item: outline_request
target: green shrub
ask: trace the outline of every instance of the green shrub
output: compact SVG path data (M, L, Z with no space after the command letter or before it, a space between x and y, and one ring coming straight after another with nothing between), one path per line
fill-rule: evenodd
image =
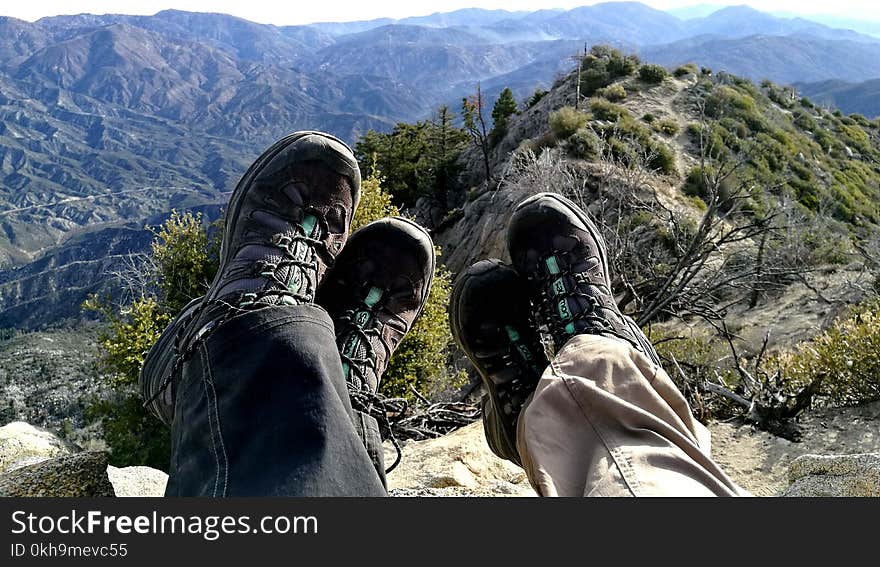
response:
M643 81L650 84L661 84L668 76L668 72L664 67L654 64L644 64L639 69L639 78Z
M655 131L670 136L674 136L678 134L680 130L680 125L673 119L667 118L656 121L653 125Z
M375 170L370 176L362 180L360 201L352 221L351 231L353 232L372 221L386 217L400 215L400 210L392 203L393 199L390 193L384 191L381 186L382 180L381 173Z
M852 113L849 117L854 123L860 126L865 127L870 127L871 123L869 119L863 115L858 113Z
M181 214L173 210L170 218L158 228L149 228L154 237L151 247L152 257L159 275L157 282L163 308L169 312L177 312L193 299L204 295L208 285L212 281L217 268L218 241L210 242L207 229L203 224L201 213L194 215L190 213Z
M706 99L706 113L709 117L720 119L726 116L734 117L746 124L753 133L764 132L771 130L765 118L758 108L754 97L749 88L741 87L722 86L715 89L711 95Z
M665 144L657 142L652 142L650 148L652 156L649 163L650 167L655 170L664 174L672 175L677 173L676 159L673 151Z
M801 106L812 109L814 105L810 99L806 97L801 97L800 102Z
M597 134L589 127L582 127L568 139L567 146L569 154L574 157L582 159L590 159L598 156L601 146L601 141Z
M673 73L675 77L680 78L687 75L692 74L697 75L700 71L699 67L695 64L689 63L678 67L675 69Z
M549 125L554 136L559 140L566 140L586 124L588 120L586 115L578 111L574 107L565 106L553 112L549 116Z
M880 399L880 305L876 303L864 306L848 317L833 324L831 328L812 340L800 345L791 352L781 354L769 363L769 370L779 369L785 379L799 385L808 385L818 378L822 378L819 394L827 404L838 406L859 404Z
M613 84L603 88L598 89L595 93L596 96L604 98L611 102L618 102L625 99L627 95L625 88L621 84Z
M623 55L619 50L603 45L597 45L592 48L590 53L583 59L580 79L582 92L587 96L592 96L597 90L609 85L616 79L628 76L634 73L640 62L636 55Z
M625 55L617 49L604 45L596 45L591 48L591 55L604 63L606 69L611 77L615 79L632 75L636 70L641 62L636 55Z
M818 128L818 124L810 113L800 110L795 110L793 114L794 118L794 124L800 129L811 132L815 132Z
M153 228L152 258L157 270L152 275L158 293L135 298L130 305L115 309L109 301L92 296L83 304L84 309L100 313L108 323L97 339L102 355L97 365L107 375L107 384L112 394L106 399L97 401L87 412L87 418L99 423L110 452L110 462L116 466L144 465L166 470L170 461L170 436L165 426L143 408L137 382L143 360L174 314L193 298L203 295L216 270L218 246L208 236L208 228L203 225L201 216L173 211L169 219L158 228Z
M647 113L642 116L641 120L645 122L645 123L652 124L657 120L657 117L651 113Z
M681 190L688 196L699 198L708 204L709 198L709 187L706 182L706 177L700 167L694 167L689 171ZM723 180L718 188L718 197L721 202L727 201L732 193L735 181L731 179L732 176ZM710 178L712 173L710 170L709 176Z
M690 123L687 128L687 132L696 151L700 152L700 144L702 143L704 149L709 157L720 160L725 159L729 156L730 151L725 141L727 132L719 123L714 123L707 125L702 125L698 123Z
M796 92L791 87L781 87L768 81L762 84L766 90L768 98L773 102L784 108L792 108L797 100Z
M590 109L596 119L612 122L616 122L621 119L630 116L629 111L624 107L600 98L595 98L590 100Z
M586 96L592 96L598 90L610 84L613 80L604 63L600 61L590 62L590 65L582 72L580 77L582 94Z

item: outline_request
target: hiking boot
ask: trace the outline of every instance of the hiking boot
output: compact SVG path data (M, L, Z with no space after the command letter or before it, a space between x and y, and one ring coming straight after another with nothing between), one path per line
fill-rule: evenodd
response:
M191 302L163 333L145 359L139 379L146 404L163 422L170 423L175 398L170 384L175 373L202 339L229 318L244 311L276 305L295 305L313 302L318 285L346 242L360 192L360 172L352 151L340 140L320 132L297 132L280 140L258 158L239 182L228 204L218 272L205 297Z
M541 375L547 365L540 339L531 321L528 283L509 266L495 259L480 261L468 268L458 279L454 287L450 304L450 321L453 337L479 372L486 390L482 405L486 439L493 452L500 457L521 465L521 460L516 447L516 426L522 406L534 390Z
M178 358L175 346L180 336L178 336L197 313L203 301L201 297L191 301L165 329L150 349L145 358L139 374L139 384L142 396L146 402L144 406L166 425L170 425L173 417L175 393L175 384L165 380L171 375Z
M388 218L373 222L356 231L328 274L318 293L317 303L327 310L333 320L344 374L351 394L354 409L370 413L363 405L369 405L369 400L376 392L393 353L424 309L433 279L435 263L434 244L426 231L416 224L403 218Z
M604 242L598 229L585 213L571 201L557 194L542 193L523 201L514 210L508 229L508 246L514 269L529 282L540 326L549 332L557 352L574 336L582 334L593 334L625 340L645 355L654 358L653 349L638 327L619 311L612 293L607 255Z
M315 132L299 132L280 140L259 158L240 181L229 202L224 235L221 245L218 273L206 296L206 303L221 300L243 310L266 305L313 303L318 286L327 268L332 265L346 241L359 198L360 174L354 154L343 142L329 135Z

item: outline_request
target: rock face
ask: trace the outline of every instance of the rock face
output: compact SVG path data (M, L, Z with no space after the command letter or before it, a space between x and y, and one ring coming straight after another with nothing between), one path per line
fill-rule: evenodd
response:
M165 472L148 467L137 466L121 468L107 466L107 474L117 497L163 497L169 476Z
M14 422L0 428L0 496L87 497L115 496L134 497L163 497L168 478L167 473L147 467L116 468L108 465L108 457L106 452L79 452L52 433L23 422Z
M43 430L23 422L12 422L0 428L0 473L5 473L15 469L34 464L50 459L70 454L72 449L64 442L49 431Z
M0 496L9 497L111 497L115 495L107 475L107 454L103 452L84 452L53 459L15 469L0 476Z
M392 496L535 496L531 488L522 469L511 463L495 456L490 450L485 440L482 423L478 422L440 438L406 444L403 449L403 461L388 477L388 487ZM393 456L386 453L386 462L392 462Z
M856 455L830 456L805 455L792 462L789 471L789 480L793 483L782 495L789 497L880 497L880 452Z

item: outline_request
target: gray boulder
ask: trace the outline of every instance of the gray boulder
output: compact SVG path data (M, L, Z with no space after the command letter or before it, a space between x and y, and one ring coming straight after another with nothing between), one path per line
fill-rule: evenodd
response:
M0 496L10 497L114 497L114 491L107 474L107 454L103 452L84 452L71 455L67 455L14 469L0 475Z
M789 497L880 497L880 453L834 456L804 455L792 462L789 471L789 479L792 484L782 495Z

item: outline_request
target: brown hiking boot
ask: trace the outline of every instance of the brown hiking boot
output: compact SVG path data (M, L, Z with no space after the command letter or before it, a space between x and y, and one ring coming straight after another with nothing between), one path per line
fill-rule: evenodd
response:
M484 426L487 442L494 453L500 457L521 465L521 460L516 447L516 425L524 403L534 390L547 362L538 336L530 317L530 290L527 282L510 267L497 260L485 260L470 266L456 281L450 304L450 322L454 338L481 375L486 391L482 405Z
M392 355L424 308L432 283L435 264L434 244L426 231L416 224L403 218L387 218L370 223L357 231L341 254L319 290L317 303L327 309L334 323L344 374L352 393L354 409L359 409L356 397L360 394L374 395Z
M167 388L178 368L200 342L224 321L248 310L277 305L313 303L318 285L347 240L353 216L359 200L361 179L358 165L350 148L337 138L318 132L297 132L278 141L256 160L237 185L228 206L218 272L205 297L190 303L164 332L146 358L140 376L143 393L153 411L168 423L173 407L173 395ZM168 347L175 344L172 357Z
M508 230L508 245L514 268L529 282L539 321L550 333L557 353L572 336L583 334L595 334L624 340L659 364L656 354L638 326L619 311L612 293L607 255L604 242L598 229L585 212L569 200L557 194L542 193L525 200L515 208Z
M262 305L312 303L325 270L333 264L346 241L359 198L360 175L357 163L350 149L336 138L318 132L300 132L278 141L254 163L239 184L230 200L217 275L206 296L209 303L220 298L238 308L250 308Z

